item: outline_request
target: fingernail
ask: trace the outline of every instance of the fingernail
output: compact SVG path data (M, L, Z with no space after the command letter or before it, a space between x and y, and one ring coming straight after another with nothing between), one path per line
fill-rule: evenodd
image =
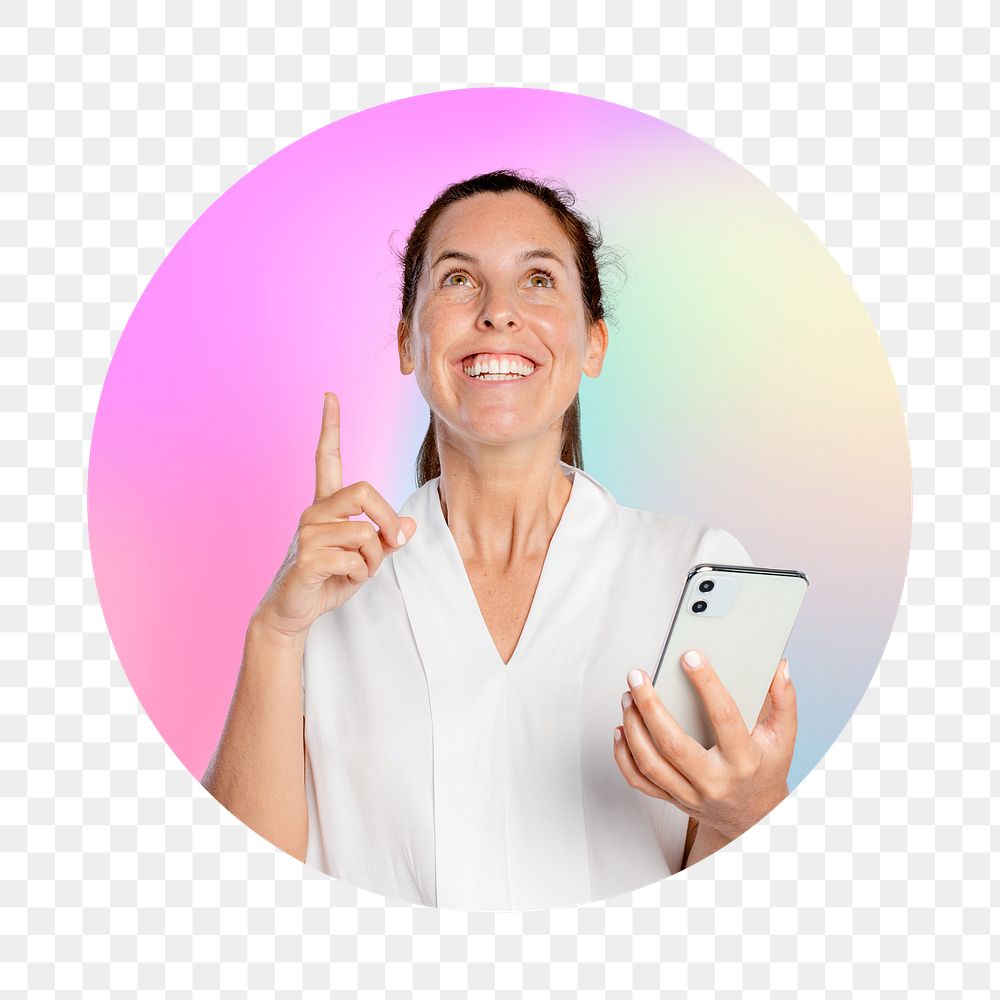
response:
M786 659L785 664L783 671L783 677L786 681L789 680L789 669L788 662Z
M622 707L627 710L632 704L633 700L631 695L629 692L625 692L622 697Z
M683 659L687 666L692 670L698 669L702 664L702 659L696 650L690 650L684 654Z
M620 728L616 727L614 731L614 741L617 742L621 740L622 736Z
M627 682L632 689L642 685L643 679L641 671L637 669L631 669L627 675Z
M401 546L406 543L406 537L404 531L400 529L397 536L397 544Z

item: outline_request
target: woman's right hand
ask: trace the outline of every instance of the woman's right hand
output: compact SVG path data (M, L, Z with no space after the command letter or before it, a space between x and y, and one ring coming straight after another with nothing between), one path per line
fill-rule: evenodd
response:
M365 481L342 486L339 399L332 393L325 393L322 427L316 454L316 484L314 502L301 515L295 536L283 563L253 616L280 634L294 638L303 637L316 617L341 606L378 570L384 557L397 550L416 533L416 520L399 516L381 494ZM364 513L372 520L351 521L350 516ZM402 531L403 543L397 539Z

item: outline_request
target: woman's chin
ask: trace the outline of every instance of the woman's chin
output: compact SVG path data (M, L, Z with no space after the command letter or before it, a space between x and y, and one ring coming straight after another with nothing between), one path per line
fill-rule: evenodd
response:
M457 430L458 435L474 446L504 448L530 447L538 445L545 440L551 429L551 424L544 425L521 423L499 426L495 423L490 423L484 422L467 424L464 429Z

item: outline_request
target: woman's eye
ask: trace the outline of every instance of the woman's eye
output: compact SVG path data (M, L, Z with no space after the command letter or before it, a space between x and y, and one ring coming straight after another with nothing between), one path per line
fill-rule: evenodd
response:
M468 284L469 275L461 270L454 270L445 274L440 281L443 286L464 287ZM541 269L532 273L529 280L535 287L555 287L554 275L545 269ZM461 282L452 281L455 278L462 278ZM536 283L540 278L541 284Z

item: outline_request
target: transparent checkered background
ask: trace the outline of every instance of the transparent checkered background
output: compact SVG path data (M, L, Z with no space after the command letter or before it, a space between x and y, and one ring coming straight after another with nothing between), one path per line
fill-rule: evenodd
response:
M995 282L996 57L988 3L622 2L454 3L149 3L97 2L3 0L0 6L0 266L3 647L0 685L0 994L198 995L229 991L419 994L686 996L985 996L997 982L996 887L995 704L990 681L995 596L994 360ZM851 277L883 340L907 415L914 469L913 549L901 609L879 671L853 720L819 767L761 825L696 869L606 904L529 914L467 914L396 904L341 884L277 851L216 804L166 747L134 696L109 640L88 557L85 494L89 441L100 390L118 336L156 267L200 212L248 170L297 138L357 109L427 91L495 83L571 90L632 106L683 127L745 165L797 210Z

